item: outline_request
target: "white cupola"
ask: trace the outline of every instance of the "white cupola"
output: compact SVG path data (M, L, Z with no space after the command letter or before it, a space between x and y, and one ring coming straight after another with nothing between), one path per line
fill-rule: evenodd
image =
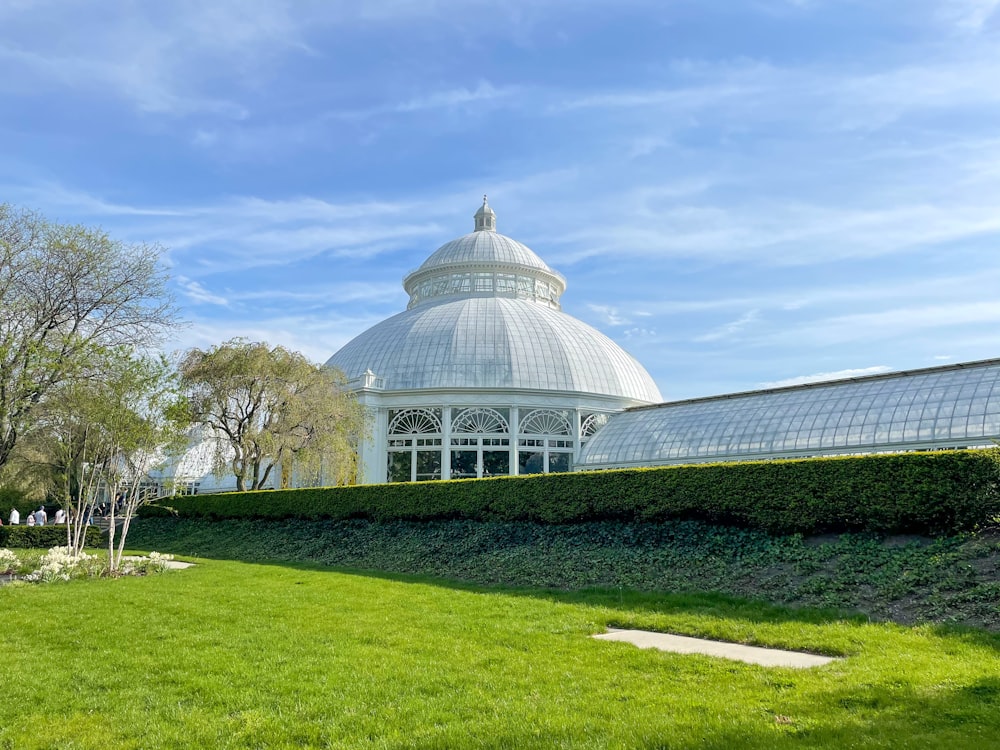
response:
M484 194L483 203L474 216L475 222L475 231L496 231L496 214L489 206L487 200L487 196Z

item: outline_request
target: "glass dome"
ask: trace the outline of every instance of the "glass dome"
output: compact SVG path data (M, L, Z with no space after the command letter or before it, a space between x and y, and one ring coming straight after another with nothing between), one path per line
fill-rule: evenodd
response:
M559 300L566 287L565 280L524 244L496 233L496 215L485 200L475 215L475 231L441 246L403 282L411 298L407 310L360 334L329 359L327 364L340 369L352 380L370 373L378 377L387 391L423 389L505 389L561 391L623 398L622 406L663 400L653 380L640 364L607 336L561 311Z
M496 216L484 197L483 205L475 215L475 231L444 244L403 281L404 288L410 296L409 308L428 301L444 297L493 296L515 297L539 303L560 310L559 300L566 287L565 279L553 270L531 249L519 242L496 232Z
M344 371L349 379L361 377L368 369L384 380L386 390L481 388L547 390L611 395L648 404L662 400L654 382L642 366L607 336L567 314L520 299L490 296L446 300L420 305L374 326L347 344L326 363Z

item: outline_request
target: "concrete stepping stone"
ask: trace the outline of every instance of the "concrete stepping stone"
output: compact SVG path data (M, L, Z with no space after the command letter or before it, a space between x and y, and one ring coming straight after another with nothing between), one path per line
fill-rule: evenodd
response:
M833 657L737 644L649 631L609 628L607 633L591 636L596 639L631 643L640 648L653 648L674 653L689 654L695 653L773 667L809 668L823 665L841 659Z

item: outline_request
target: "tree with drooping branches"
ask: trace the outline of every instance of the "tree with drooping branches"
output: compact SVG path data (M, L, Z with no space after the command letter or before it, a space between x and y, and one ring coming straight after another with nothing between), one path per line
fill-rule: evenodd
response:
M209 350L191 349L183 358L180 369L192 422L202 425L218 438L215 459L216 474L232 473L239 491L265 488L277 470L281 473L281 486L287 486L294 473L299 484L325 483L342 484L353 480L356 464L356 444L364 426L363 410L348 388L342 372L310 363L302 354L261 342L233 339Z

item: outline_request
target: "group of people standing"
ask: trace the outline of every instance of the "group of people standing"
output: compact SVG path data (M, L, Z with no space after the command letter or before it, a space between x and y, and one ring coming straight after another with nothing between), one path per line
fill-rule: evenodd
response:
M49 518L44 506L40 506L37 510L26 514L25 525L30 526L44 526L49 523ZM68 517L64 509L60 508L56 512L51 522L56 525L63 524L68 521ZM21 517L19 511L15 508L11 508L8 521L10 525L19 525L21 521ZM2 520L0 520L0 525L2 525Z

